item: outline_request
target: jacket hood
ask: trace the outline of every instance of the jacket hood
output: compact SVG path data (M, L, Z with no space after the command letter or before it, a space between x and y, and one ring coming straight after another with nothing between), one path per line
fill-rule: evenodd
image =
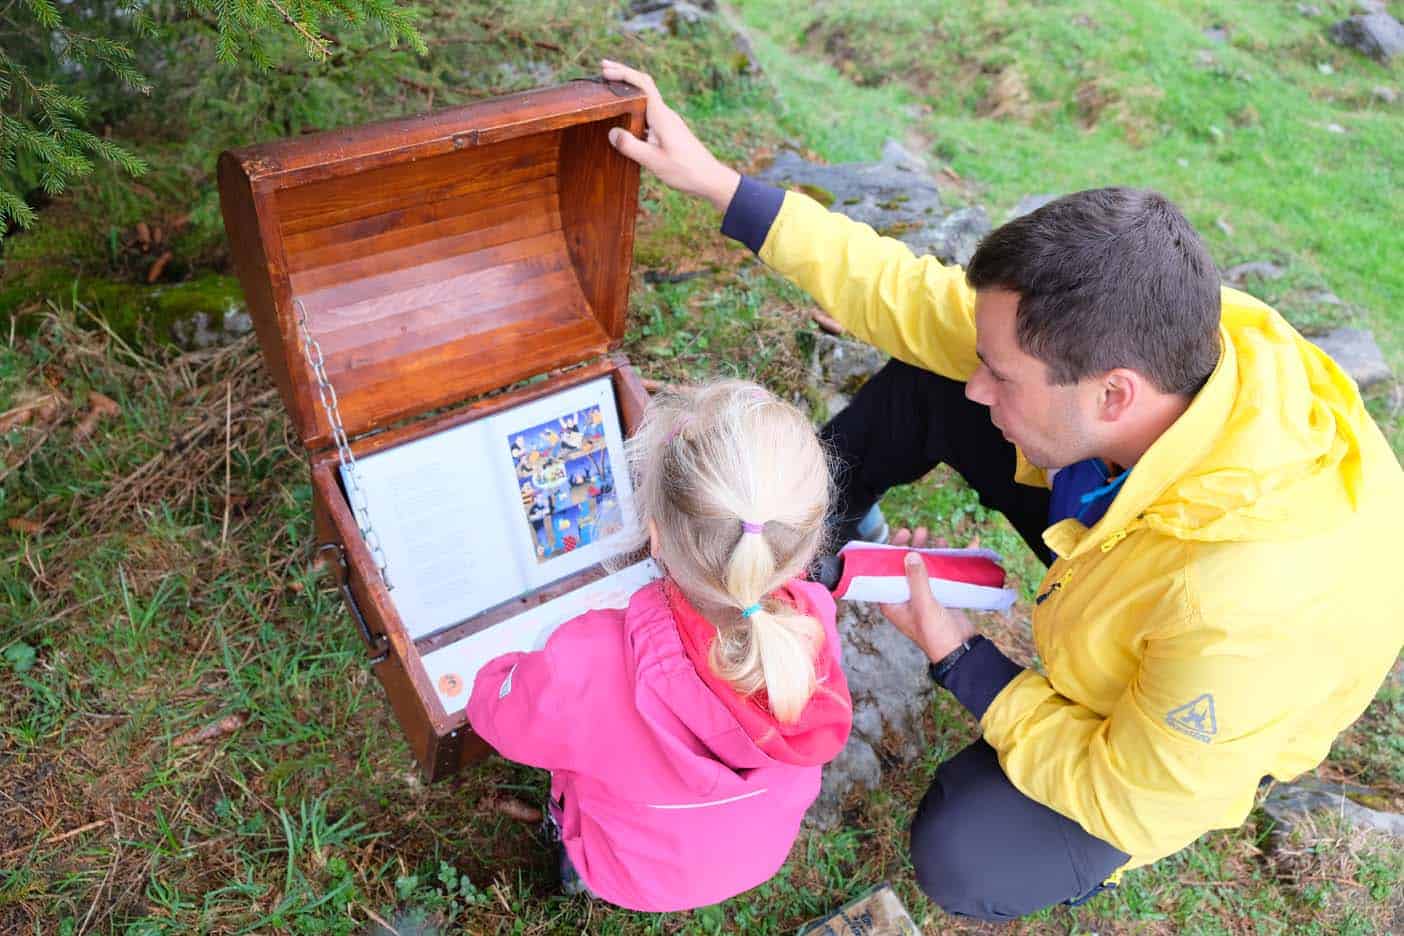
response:
M696 610L668 578L648 585L632 602L625 622L635 654L635 695L641 713L663 706L669 712L666 720L651 716L665 732L690 735L687 746L704 748L709 756L736 770L781 764L809 766L826 763L842 750L851 728L852 703L834 645L833 600L821 586L797 580L780 589L777 596L818 620L825 637L815 656L817 689L795 724L781 724L770 711L763 692L744 697L712 672L708 660L717 629ZM660 654L676 655L676 666L658 666ZM666 618L666 627L658 627L660 615Z
M1078 536L1066 520L1049 530L1049 544L1062 555L1076 555L1119 533L1144 526L1187 541L1246 541L1309 535L1358 505L1362 483L1362 433L1377 433L1352 380L1327 355L1301 337L1271 308L1239 291L1224 289L1220 333L1223 352L1214 372L1189 407L1134 466L1120 493L1094 529L1099 535Z

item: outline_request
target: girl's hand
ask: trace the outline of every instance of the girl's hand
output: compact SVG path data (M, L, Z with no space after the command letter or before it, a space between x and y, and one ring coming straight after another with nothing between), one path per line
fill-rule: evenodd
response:
M650 75L605 59L602 63L602 74L605 79L625 82L643 91L646 96L647 140L640 140L621 128L610 130L610 142L621 153L655 174L665 184L684 193L705 198L721 211L725 211L740 183L740 174L720 163L695 136L682 118L665 104Z

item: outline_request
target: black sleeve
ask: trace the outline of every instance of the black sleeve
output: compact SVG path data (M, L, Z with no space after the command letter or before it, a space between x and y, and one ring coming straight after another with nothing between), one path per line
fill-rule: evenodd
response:
M724 235L742 243L758 254L783 203L785 192L781 189L742 176L740 183L724 215L721 231Z

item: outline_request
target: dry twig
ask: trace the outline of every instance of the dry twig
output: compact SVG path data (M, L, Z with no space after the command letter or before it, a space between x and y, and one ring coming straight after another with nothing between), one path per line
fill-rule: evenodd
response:
M80 826L50 838L40 844L44 847L48 847L62 842L109 823L110 819L104 818ZM5 860L30 851L35 846L27 845L0 854L0 860Z
M221 548L227 543L229 525L231 501L230 494L230 473L231 469L230 450L230 444L232 419L232 383L226 381L226 406L224 460L225 468L225 489L224 506L221 531Z

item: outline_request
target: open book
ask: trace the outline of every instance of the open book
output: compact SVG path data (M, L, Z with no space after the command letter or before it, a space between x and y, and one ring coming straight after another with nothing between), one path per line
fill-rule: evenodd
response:
M636 520L613 387L609 378L603 378L358 460L360 483L366 494L370 521L381 543L393 589L389 594L412 639L419 639L620 553ZM488 629L510 631L511 620ZM571 594L559 599L568 608Z

